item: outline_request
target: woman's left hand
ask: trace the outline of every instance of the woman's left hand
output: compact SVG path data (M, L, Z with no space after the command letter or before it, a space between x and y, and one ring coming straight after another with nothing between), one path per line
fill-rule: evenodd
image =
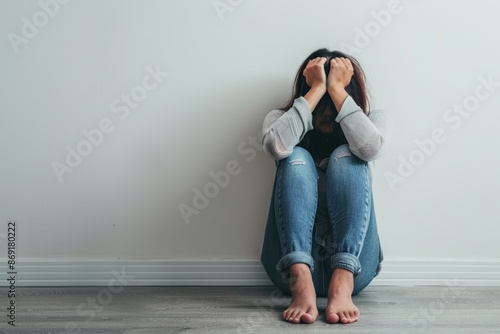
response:
M354 72L353 67L351 61L347 58L341 57L331 59L330 69L327 80L327 87L328 91L334 90L343 89L350 83L352 76Z

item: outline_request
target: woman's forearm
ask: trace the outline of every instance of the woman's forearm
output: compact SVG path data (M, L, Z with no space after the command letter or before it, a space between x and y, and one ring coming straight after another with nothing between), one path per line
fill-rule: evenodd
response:
M328 92L334 104L338 114L340 112L343 104L348 95L344 87L332 87L328 89Z
M319 85L311 88L304 96L310 107L312 113L316 107L319 102L326 92L326 88L324 85L320 86Z

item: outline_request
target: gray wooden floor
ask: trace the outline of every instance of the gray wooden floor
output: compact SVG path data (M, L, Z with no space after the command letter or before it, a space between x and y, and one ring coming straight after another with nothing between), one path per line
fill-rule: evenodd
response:
M312 325L294 325L280 320L281 311L288 305L290 298L282 295L276 288L267 287L126 287L121 291L112 291L106 287L64 287L38 288L18 287L16 318L16 328L7 325L7 288L0 288L1 324L2 333L104 333L108 334L165 333L274 333L396 333L400 334L419 333L468 333L500 333L500 287L406 287L370 286L354 299L361 312L360 320L356 323L347 325L325 323L323 312L326 304L326 298L318 298L320 318Z

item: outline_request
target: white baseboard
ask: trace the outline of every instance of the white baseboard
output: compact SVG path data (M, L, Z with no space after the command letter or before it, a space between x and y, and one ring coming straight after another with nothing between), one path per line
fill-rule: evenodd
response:
M258 260L157 260L77 259L18 259L16 266L16 286L105 286L115 284L131 286L264 286L272 284ZM482 286L500 286L500 261L420 260L422 259L394 260L384 260L381 273L371 284L376 285L445 285ZM7 280L9 276L5 258L0 260L0 273L6 277L0 279L0 286L4 287L9 285Z

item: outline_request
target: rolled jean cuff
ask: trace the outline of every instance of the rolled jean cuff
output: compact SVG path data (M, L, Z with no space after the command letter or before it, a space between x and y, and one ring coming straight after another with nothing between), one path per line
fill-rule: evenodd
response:
M345 269L353 273L354 276L357 276L361 270L361 265L358 258L355 256L349 253L338 253L334 255L333 255L331 259L331 266L334 270L336 268L340 268Z
M289 253L282 257L276 266L276 270L280 273L285 280L289 281L289 268L292 264L299 263L304 263L310 267L311 273L314 269L313 259L311 255L305 252L299 251L294 251Z

